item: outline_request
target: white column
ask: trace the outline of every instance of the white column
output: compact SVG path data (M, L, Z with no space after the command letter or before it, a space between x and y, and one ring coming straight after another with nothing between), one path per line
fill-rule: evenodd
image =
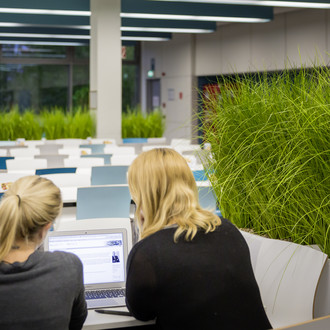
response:
M97 127L97 138L114 138L120 141L121 134L122 83L121 42L120 38L121 36L120 27L121 23L120 16L121 3L120 0L90 0L91 13L91 32L90 55L90 104L92 109L96 109Z

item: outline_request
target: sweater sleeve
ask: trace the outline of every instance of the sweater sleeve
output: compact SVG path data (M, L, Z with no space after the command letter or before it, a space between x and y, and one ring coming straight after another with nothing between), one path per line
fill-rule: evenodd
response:
M128 258L127 267L126 296L126 301L127 307L134 317L140 320L145 321L151 320L155 318L157 309L156 292L156 277L154 268L147 255L141 247L141 243L137 243L133 248Z
M77 290L75 298L73 303L70 322L69 327L70 330L80 330L82 327L85 320L87 316L87 307L85 299L85 293L83 279L83 266L81 262L78 258L74 258L74 265L76 269L77 273Z

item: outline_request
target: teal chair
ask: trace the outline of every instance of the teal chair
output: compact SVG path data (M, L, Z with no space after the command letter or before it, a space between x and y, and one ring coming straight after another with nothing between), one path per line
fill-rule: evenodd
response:
M104 152L104 150L105 144L82 144L78 147L81 148L89 148L91 149L91 153L94 154L103 154Z
M196 181L206 181L208 180L205 170L194 170L193 172L192 170L195 180Z
M199 201L201 207L209 210L212 211L219 216L222 216L217 204L217 203L213 189L210 185L206 187L198 187Z
M86 155L81 155L82 158L102 158L104 159L104 163L105 165L109 165L111 164L111 160L112 154L103 154L105 153L93 154L94 153Z
M116 165L112 166L98 166L92 167L91 176L91 184L92 186L97 185L104 185L123 184L127 184L127 174L128 168L129 166L122 165L114 166Z
M1 156L0 159L0 170L6 170L7 168L6 164L6 160L10 159L14 159L14 157L8 156Z
M105 186L83 187L77 189L77 200L76 219L78 220L82 219L105 218L129 218L130 214L130 204L131 198L127 184L126 186Z

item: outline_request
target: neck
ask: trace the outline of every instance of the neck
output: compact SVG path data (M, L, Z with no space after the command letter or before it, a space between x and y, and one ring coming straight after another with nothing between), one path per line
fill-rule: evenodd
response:
M7 263L22 262L26 261L33 252L37 249L38 245L34 242L31 241L27 242L23 240L24 241L15 241L11 250L8 254L4 259L3 261Z

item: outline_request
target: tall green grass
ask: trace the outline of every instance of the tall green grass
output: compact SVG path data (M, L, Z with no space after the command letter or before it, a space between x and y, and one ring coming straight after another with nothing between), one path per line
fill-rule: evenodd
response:
M209 110L206 117L202 118L205 141L211 143L212 153L204 165L215 170L210 179L217 195L222 213L239 227L250 228L260 234L265 234L272 238L287 239L300 244L318 244L323 251L330 256L330 72L330 68L316 68L287 71L269 76L261 74L250 76L232 78L220 77L219 82L221 93L219 97L208 99L204 104Z
M165 127L165 123L163 115L160 111L154 111L148 114L144 114L139 110L132 110L122 114L122 138L141 138L158 137L162 137L164 133Z
M91 114L88 112L77 109L71 113L65 113L62 109L58 108L50 110L45 110L38 114L31 110L26 111L21 114L17 108L13 108L10 112L2 112L0 116L0 140L15 140L18 138L24 138L27 140L34 140L41 139L44 135L47 139L70 138L82 138L93 137L95 134L95 121Z

